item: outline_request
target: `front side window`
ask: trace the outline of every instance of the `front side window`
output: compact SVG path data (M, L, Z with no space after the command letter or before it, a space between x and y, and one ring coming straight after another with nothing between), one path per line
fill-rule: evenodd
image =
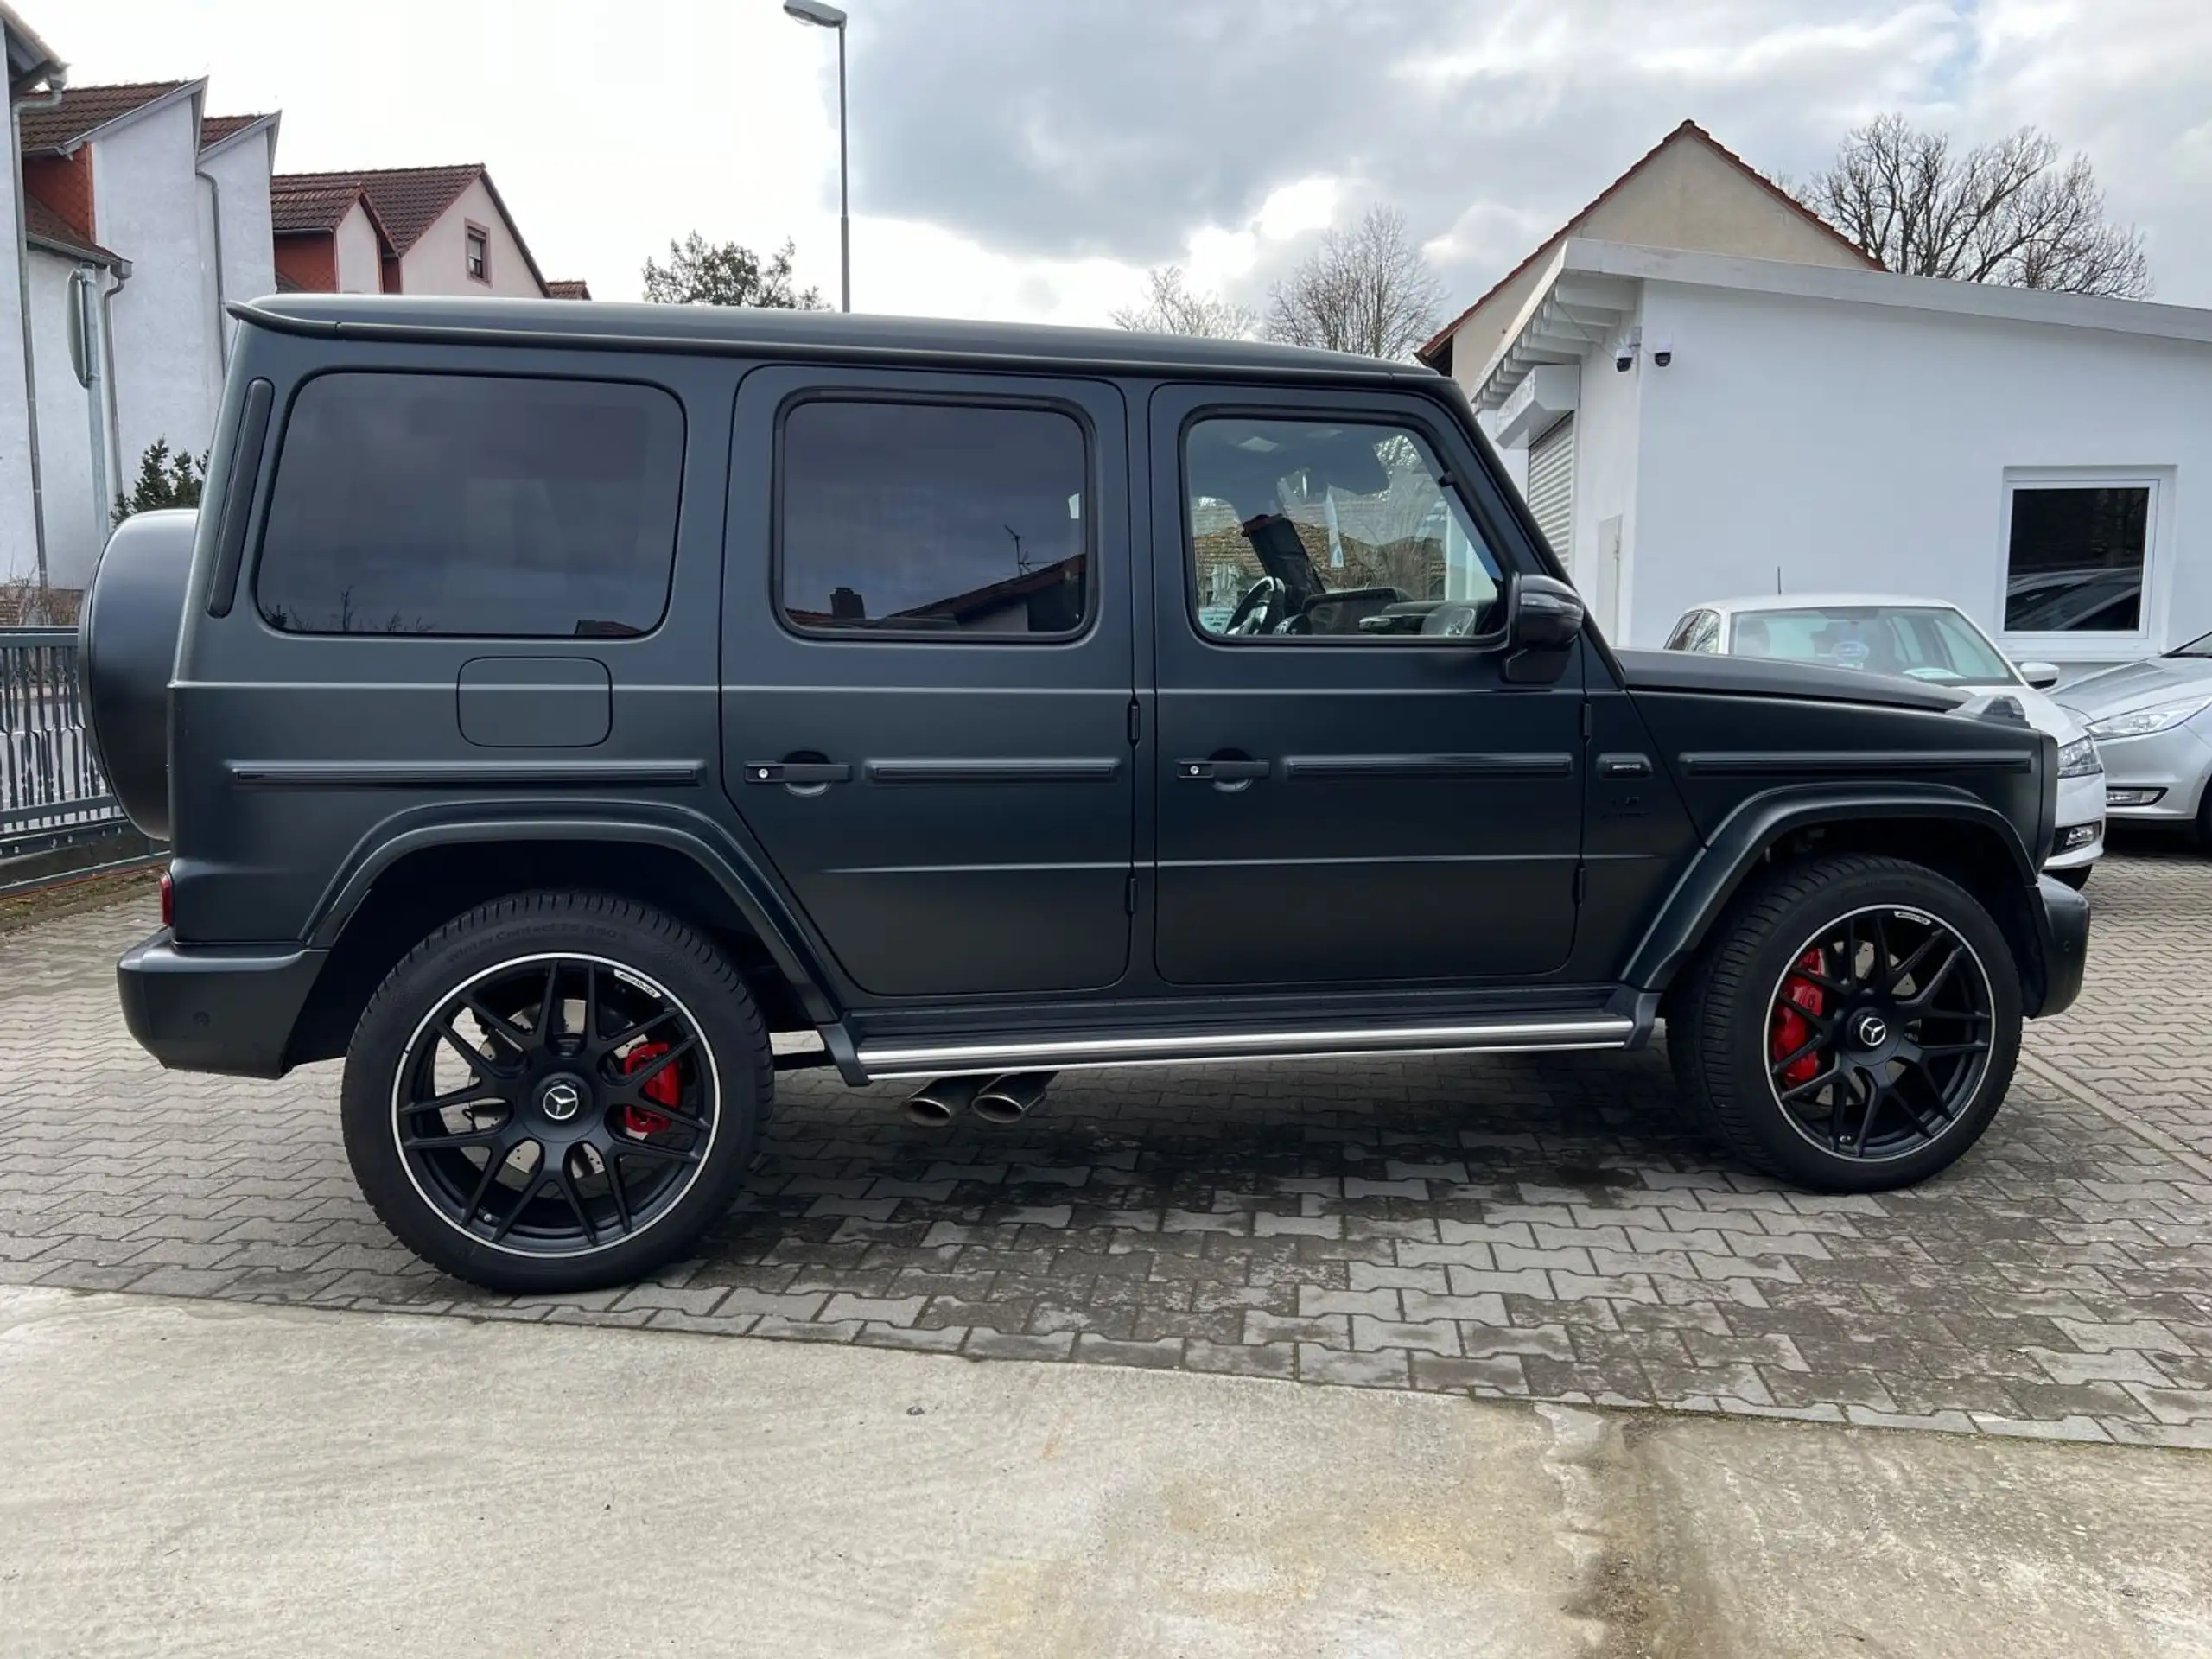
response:
M780 441L777 582L785 620L800 632L960 637L1068 637L1087 625L1091 604L1087 434L1077 419L1058 409L820 398L799 404L785 416Z
M2013 483L2010 492L2010 530L2005 594L2005 629L2009 632L2140 632L2144 626L2143 596L2148 556L2153 486L2149 481L2107 483Z
M1717 652L1719 630L1718 613L1703 609L1687 613L1666 643L1665 649L1711 654Z
M310 380L295 399L283 440L255 582L258 608L271 626L293 632L542 637L628 637L652 630L665 610L674 555L683 436L682 409L666 391L625 383L341 372Z
M1486 634L1496 625L1501 567L1478 535L1423 437L1408 426L1326 419L1224 416L1194 422L1185 435L1188 557L1193 613L1201 632L1215 639L1392 640Z
M1815 608L1783 608L1741 612L1733 618L1732 654L1812 663L1830 667L1904 676L1941 683L1989 686L2017 684L2015 673L1993 644L1959 613L1946 607L1829 606Z

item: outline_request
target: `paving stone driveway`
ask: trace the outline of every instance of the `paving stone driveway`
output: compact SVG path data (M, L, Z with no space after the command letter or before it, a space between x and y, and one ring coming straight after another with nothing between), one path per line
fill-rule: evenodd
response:
M1020 1127L919 1130L896 1115L896 1088L853 1093L810 1073L785 1077L765 1161L702 1257L628 1291L541 1301L486 1296L429 1271L390 1242L355 1192L336 1135L334 1066L265 1084L162 1073L127 1039L113 1003L112 955L151 925L137 905L70 918L0 941L0 1281L317 1305L655 1326L1027 1358L1169 1367L1363 1385L2212 1447L2212 861L2145 849L2099 870L2092 988L2074 1014L2031 1032L2030 1059L1997 1126L1958 1170L1916 1191L1870 1198L1796 1196L1734 1167L1678 1121L1662 1055L1435 1058L1071 1077Z

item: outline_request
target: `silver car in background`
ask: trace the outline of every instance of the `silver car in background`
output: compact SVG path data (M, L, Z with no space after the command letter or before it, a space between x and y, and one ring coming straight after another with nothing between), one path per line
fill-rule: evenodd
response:
M2044 693L2060 676L2056 666L2035 662L2016 667L1962 610L1942 601L1884 594L1811 594L1717 600L1693 608L1678 619L1665 649L1815 663L1845 670L1897 675L1935 683L2006 695L2018 702L2029 723L2053 736L2059 748L2057 830L2045 872L2079 889L2104 851L2106 784L2098 747L2077 716Z
M2107 812L2114 819L2193 829L2201 845L2212 847L2212 633L2158 657L2101 671L2063 688L2058 700L2081 719L2095 740L2105 762Z

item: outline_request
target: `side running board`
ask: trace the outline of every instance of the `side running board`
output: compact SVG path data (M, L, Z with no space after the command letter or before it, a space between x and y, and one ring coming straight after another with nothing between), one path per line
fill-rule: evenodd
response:
M1353 1057L1359 1055L1626 1048L1642 1035L1637 1020L1625 1015L1594 1014L1549 1020L1296 1030L1162 1033L1124 1037L1041 1035L1027 1039L960 1044L861 1043L857 1052L858 1062L870 1081L1017 1071Z

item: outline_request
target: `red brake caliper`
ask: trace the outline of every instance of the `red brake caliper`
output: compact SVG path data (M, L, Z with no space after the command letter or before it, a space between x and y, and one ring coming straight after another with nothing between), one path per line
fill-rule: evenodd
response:
M1821 989L1795 971L1784 981L1781 998L1775 1007L1770 1058L1777 1063L1803 1047L1814 1033L1805 1014L1819 1016L1824 1013L1824 995ZM1783 1082L1792 1087L1808 1082L1819 1072L1820 1059L1817 1052L1805 1054L1783 1069ZM1802 956L1795 968L1803 973L1820 974L1823 966L1821 950L1816 946Z
M642 1106L629 1103L623 1108L622 1124L627 1133L643 1138L671 1128L671 1120L662 1114ZM645 1081L641 1091L646 1101L673 1109L678 1105L680 1086L675 1065L670 1065ZM669 1044L649 1042L638 1045L625 1056L623 1065L625 1075L633 1074L668 1052Z

